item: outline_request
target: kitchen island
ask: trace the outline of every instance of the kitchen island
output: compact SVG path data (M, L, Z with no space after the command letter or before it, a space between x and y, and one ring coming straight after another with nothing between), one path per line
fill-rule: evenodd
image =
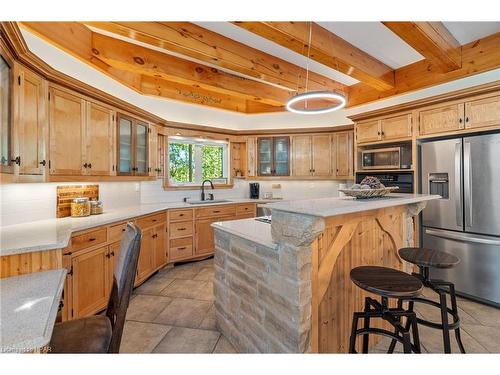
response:
M217 327L239 352L343 353L347 351L352 312L361 311L366 293L354 286L349 277L350 269L360 265L380 265L410 271L396 253L399 248L414 245L414 218L425 206L427 201L441 197L434 195L406 194L392 194L384 198L367 200L355 200L351 198L331 198L274 203L268 205L272 210L272 224L251 219L215 223L215 266L214 289Z

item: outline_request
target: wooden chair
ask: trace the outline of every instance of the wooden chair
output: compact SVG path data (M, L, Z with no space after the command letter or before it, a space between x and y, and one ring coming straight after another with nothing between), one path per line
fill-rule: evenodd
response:
M105 315L98 315L55 324L49 348L50 353L118 353L120 346L126 314L135 279L139 255L142 232L133 223L128 223L121 243L120 250L113 275L113 285Z

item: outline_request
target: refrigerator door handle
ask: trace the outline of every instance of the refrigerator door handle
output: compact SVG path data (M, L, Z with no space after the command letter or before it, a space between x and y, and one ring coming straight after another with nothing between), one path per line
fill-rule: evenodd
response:
M426 234L447 239L455 240L460 241L472 243L484 244L489 245L500 246L500 239L498 240L477 236L466 234L452 232L441 230L425 228L425 232Z
M455 172L455 197L456 217L456 221L458 226L463 226L463 212L462 203L461 184L462 186L461 175L462 153L461 146L462 144L461 141L455 144L455 158L454 162Z
M471 162L471 144L466 139L464 142L464 191L465 217L465 227L471 227L473 223L473 218L472 220L473 213L472 190Z

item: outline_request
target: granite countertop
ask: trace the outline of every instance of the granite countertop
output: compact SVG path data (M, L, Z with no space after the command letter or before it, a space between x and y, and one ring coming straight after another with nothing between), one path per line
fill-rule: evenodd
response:
M0 314L0 352L6 352L19 353L36 350L48 344L50 340L55 322L62 293L66 276L66 269L58 269L49 271L39 272L0 279L0 293L1 297Z
M438 195L416 194L390 194L386 196L387 197L361 200L350 197L327 198L289 201L268 204L267 207L273 210L309 215L319 217L328 217L390 207L417 203L442 198Z
M0 227L0 256L12 255L14 254L57 249L67 247L72 233L137 217L169 209L188 208L211 206L212 204L192 204L181 202L164 202L166 203L144 204L117 209L105 210L103 214L77 218L66 217L68 218L50 219ZM213 205L219 205L241 203L261 203L276 202L276 200L256 199L228 199L228 201L215 203Z
M271 225L254 219L255 218L245 219L212 223L213 227L229 233L243 238L275 250L278 244L273 241L271 233Z

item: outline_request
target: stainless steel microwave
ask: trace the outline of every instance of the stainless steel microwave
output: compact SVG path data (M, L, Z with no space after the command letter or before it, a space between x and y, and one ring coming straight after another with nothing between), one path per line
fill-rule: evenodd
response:
M411 169L411 148L403 146L396 146L398 147L379 148L364 150L362 151L361 168L365 170L369 170L373 169L380 170L405 169Z

